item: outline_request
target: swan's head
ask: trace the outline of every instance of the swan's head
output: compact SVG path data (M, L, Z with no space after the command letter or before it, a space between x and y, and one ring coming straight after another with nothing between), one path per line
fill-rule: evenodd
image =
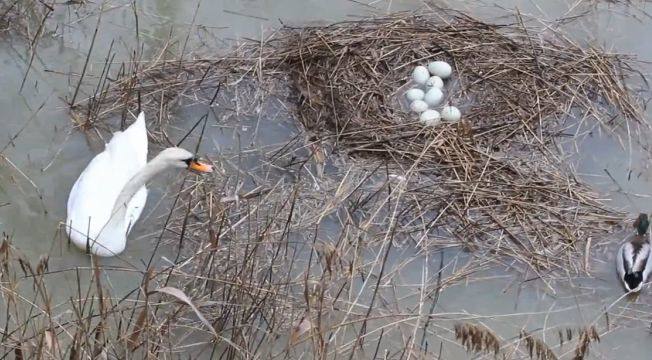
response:
M212 166L201 161L192 153L184 149L176 147L172 147L164 150L157 156L161 161L172 167L182 168L186 168L197 172L208 173L212 172Z

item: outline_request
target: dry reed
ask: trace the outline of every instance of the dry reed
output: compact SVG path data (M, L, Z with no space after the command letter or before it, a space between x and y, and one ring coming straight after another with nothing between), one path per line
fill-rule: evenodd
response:
M44 32L51 30L48 26L48 20L51 20L51 15L55 12L56 8L66 8L73 3L68 3L64 4L51 1L29 0L0 0L0 35L5 39L13 36L24 39L28 43L30 52L34 52L37 44Z
M175 258L124 269L103 268L97 261L87 269L69 269L81 284L85 275L90 285L69 298L70 315L55 314L45 287L35 299L18 299L14 289L24 283L44 284L46 261L34 273L9 244L9 236L1 247L3 291L9 315L3 333L3 352L23 358L49 352L72 358L103 356L111 358L200 356L219 358L288 358L311 354L315 357L367 357L385 350L385 357L440 357L428 342L453 336L440 334L450 316L436 310L439 294L455 282L510 258L545 278L554 271L579 274L587 239L605 235L623 215L612 211L566 167L555 145L572 124L613 127L640 121L639 108L623 82L632 72L624 57L576 44L550 28L541 32L518 16L511 24L488 24L458 12L447 11L444 17L398 14L384 18L345 22L326 27L284 28L261 42L247 42L222 59L201 59L182 54L179 59L165 60L166 48L152 62L142 62L137 51L129 63L112 70L112 48L91 95L81 90L70 104L75 123L87 127L101 125L103 119L140 107L158 121L150 127L155 141L171 144L164 126L176 104L201 102L225 110L225 93L238 99L237 115L252 113L271 102L281 103L288 116L301 123L301 134L279 146L259 150L256 165L243 171L230 161L247 154L221 154L214 177L185 181L155 242L154 258L162 242L175 249ZM400 106L401 90L414 64L442 58L454 64L455 76L446 99L464 110L463 122L425 130ZM454 332L468 350L499 354L501 340L487 328L463 323ZM439 271L429 273L428 260L437 251L455 246L473 250L479 257L447 268L441 260ZM111 271L129 271L142 278L140 286L128 294L112 295L102 278ZM522 334L531 358L556 359L548 346L526 333ZM422 272L422 283L405 289L402 272ZM579 347L583 357L595 337L587 334Z
M176 67L160 58L125 72L125 65L114 83L104 85L86 101L72 105L78 117L93 121L135 106L137 91L144 107L152 113L167 113L172 103L188 99L213 104L217 92L205 89L247 89L252 107L266 97L278 98L309 134L307 143L313 150L314 161L323 165L327 153L346 154L361 164L385 164L393 177L406 180L401 193L401 227L428 230L428 237L418 243L425 249L436 247L438 237L453 238L467 248L512 257L536 272L555 270L582 272L586 240L606 234L623 216L605 207L594 193L571 172L558 150L560 140L576 126L618 128L620 124L641 123L640 106L623 81L634 74L625 57L575 43L550 27L541 31L517 15L513 23L497 25L476 20L462 13L442 10L443 17L400 14L378 19L345 22L324 27L284 28L260 43L246 43L229 55L217 60L201 59L180 61ZM447 60L454 65L455 76L447 88L447 101L462 108L465 116L459 124L443 124L435 129L425 129L401 105L402 90L414 65L437 59Z
M520 334L520 338L525 342L530 359L547 360L557 360L557 357L550 347L544 342L540 339L530 334L523 330Z
M464 323L460 324L456 324L454 328L456 339L466 348L468 352L475 352L477 353L482 352L493 353L495 357L499 355L501 341L492 331L484 327L468 323Z

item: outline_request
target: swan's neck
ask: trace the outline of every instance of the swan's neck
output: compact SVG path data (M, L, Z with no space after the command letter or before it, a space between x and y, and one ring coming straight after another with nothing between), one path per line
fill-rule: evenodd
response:
M158 156L149 162L125 184L114 204L111 218L109 222L118 221L123 221L125 218L128 204L139 189L155 176L169 167L171 165L164 161Z

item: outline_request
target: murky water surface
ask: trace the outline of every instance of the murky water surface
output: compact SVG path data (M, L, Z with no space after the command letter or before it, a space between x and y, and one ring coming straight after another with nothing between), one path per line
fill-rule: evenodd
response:
M0 129L0 148L7 161L0 161L0 231L11 233L16 246L34 261L42 254L49 253L52 269L89 266L89 259L74 248L69 247L58 232L59 222L65 220L67 195L75 179L88 162L103 146L96 135L83 133L73 128L66 106L61 99L71 97L78 77L60 74L80 71L97 21L96 15L71 5L68 12L58 12L56 18L63 27L44 38L23 89L19 90L28 66L23 44L17 38L0 41L1 124ZM611 255L620 239L615 237L612 245L598 252L590 277L558 282L553 289L540 282L517 278L505 268L474 275L474 282L456 284L443 292L438 304L439 312L449 312L453 318L465 313L494 329L505 338L514 340L521 328L553 328L605 321L599 315L623 294L613 270ZM396 11L419 9L430 6L420 1L354 1L278 0L202 1L197 12L194 1L160 0L137 0L140 37L146 51L160 47L172 31L181 41L193 23L190 47L205 45L225 49L237 38L258 38L281 24L319 24ZM590 12L569 27L577 41L599 44L620 52L631 53L643 60L652 60L652 22L644 11L652 11L652 5L636 2L638 8L612 5L600 2L550 1L453 2L447 4L486 18L506 14L499 8L514 9L553 22L556 18ZM652 212L652 173L649 169L648 144L619 143L609 134L594 129L585 135L577 153L570 161L583 178L615 206L631 213ZM651 295L645 294L635 302L620 301L612 306L615 313L640 309L642 316L629 322L631 327L607 333L599 344L592 348L592 357L600 359L648 358L652 348L649 332ZM216 145L225 153L235 153L243 147L251 149L287 141L298 133L289 119L275 118L261 123L245 118L236 128L212 128L202 150L209 155L216 153ZM110 260L116 265L130 264L138 269L151 256L151 234L158 234L171 197L165 195L178 189L178 176L169 174L151 184L149 202L121 259ZM124 60L136 43L132 1L108 1L89 66L88 74L98 74L107 51L112 41ZM419 283L425 266L436 272L439 257L416 262L402 270L406 284ZM64 274L49 281L57 281L54 296L65 296L75 289L73 274ZM127 273L117 273L108 279L116 289L132 289L141 280ZM177 112L179 128L194 122L203 111L184 106ZM445 358L467 358L461 346L451 343L441 347ZM445 256L450 273L464 262L465 255L450 250ZM169 129L172 135L183 134L182 129ZM408 297L404 300L418 305L418 299ZM556 331L543 333L554 338ZM642 63L643 72L650 68Z

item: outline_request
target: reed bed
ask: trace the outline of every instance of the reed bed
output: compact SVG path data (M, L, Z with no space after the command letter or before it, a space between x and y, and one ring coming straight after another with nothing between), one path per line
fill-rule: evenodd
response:
M444 345L504 358L557 358L556 348L523 331L512 347L487 327L468 322L477 316L438 309L439 297L458 281L482 281L471 276L499 265L545 281L560 275L570 277L585 273L593 247L623 219L572 172L559 143L578 129L600 127L635 139L637 126L644 127L638 102L624 83L633 73L627 58L574 42L549 26L542 30L518 15L512 23L490 24L447 9L438 16L407 14L345 22L323 27L283 28L262 41L245 42L226 57L209 58L187 53L170 60L167 46L149 62L142 62L138 50L130 62L113 69L111 48L95 85L78 86L70 102L73 120L83 128L111 125L104 121L139 107L149 113L152 139L163 144L175 143L166 131L179 105L208 106L206 118L220 125L258 115L271 107L297 124L296 133L287 142L245 152L209 154L218 169L212 177L185 179L158 234L145 240L154 243L152 261L121 268L103 266L97 258L88 267L53 271L42 262L33 272L7 235L1 248L3 300L8 304L1 353L21 358L54 357L77 358L176 357L237 358L443 358ZM413 66L434 59L453 63L455 76L447 88L447 101L463 109L463 122L425 129L404 108L401 97ZM68 299L52 300L43 279L61 272L79 274L78 283L90 283ZM116 292L105 280L113 272L130 272L140 284L128 293ZM565 355L582 359L599 336L595 327L577 333L579 346ZM35 287L36 298L17 298L20 286Z
M45 34L51 34L56 33L57 29L52 18L53 14L72 8L79 9L83 3L72 1L59 3L52 1L28 0L0 0L0 35L5 41L12 38L23 40L27 43L29 52L36 52L37 45Z
M11 32L15 34L22 35L31 40L39 37L44 23L54 8L45 2L41 2L34 0L4 0L0 2L0 34Z
M25 55L22 54L22 50L17 52L23 56L27 67L20 89L21 92L26 81L32 70L35 60L38 59L38 52L39 46L44 37L47 38L57 33L59 29L52 19L56 13L60 14L74 6L77 11L84 2L71 1L60 3L52 1L30 0L0 0L0 39L8 44L10 44L16 40L20 45L18 49L25 48ZM10 46L7 50L17 51L16 49Z
M20 252L15 241L5 234L0 250L0 276L3 307L0 354L21 358L173 358L262 358L332 357L445 358L455 337L471 353L486 351L487 358L524 359L530 358L553 359L555 351L585 354L598 333L560 329L560 348L528 333L515 341L503 340L489 328L468 322L486 315L452 311L438 306L440 296L460 282L478 283L498 259L489 255L477 259L464 253L416 252L413 242L406 241L393 213L382 214L382 209L394 205L383 195L373 196L364 183L375 175L353 169L338 182L323 180L316 194L310 177L291 185L278 182L270 186L231 194L231 186L221 187L216 184L232 184L236 176L217 176L213 179L187 179L163 230L153 238L153 257L161 260L126 266L107 265L103 259L92 258L88 266L50 266L47 256L31 264ZM59 295L53 284L63 275L74 280L75 291ZM115 286L127 273L135 287ZM562 345L576 338L582 345L575 348ZM384 194L394 185L386 183L379 193ZM626 323L618 321L611 324L611 330ZM385 224L392 224L392 232L383 231ZM456 241L451 241L443 247L457 247ZM315 196L300 196L309 192Z
M225 58L164 61L163 50L156 60L122 72L116 82L98 84L99 91L72 107L91 122L139 104L166 121L170 105L185 101L213 104L220 88L248 88L249 99L236 106L249 107L269 96L278 99L301 125L316 161L323 164L331 154L345 155L363 165L386 166L388 174L403 180L400 195L400 227L427 231L419 246L435 249L440 238L452 238L470 249L501 254L516 259L536 272L552 270L579 272L587 265L581 261L589 238L598 238L608 232L623 216L604 206L598 194L591 191L573 173L560 149L562 141L586 128L627 129L625 141L636 141L637 129L647 124L641 120L640 105L624 82L636 74L625 57L574 42L550 27L541 30L517 15L512 23L489 24L457 12L440 10L439 16L394 15L384 18L340 23L325 27L283 28L261 42L247 42ZM463 109L464 119L458 124L445 124L433 129L423 128L401 102L412 67L438 58L453 63L455 76L447 88L446 101ZM252 87L242 86L242 82L253 82Z

